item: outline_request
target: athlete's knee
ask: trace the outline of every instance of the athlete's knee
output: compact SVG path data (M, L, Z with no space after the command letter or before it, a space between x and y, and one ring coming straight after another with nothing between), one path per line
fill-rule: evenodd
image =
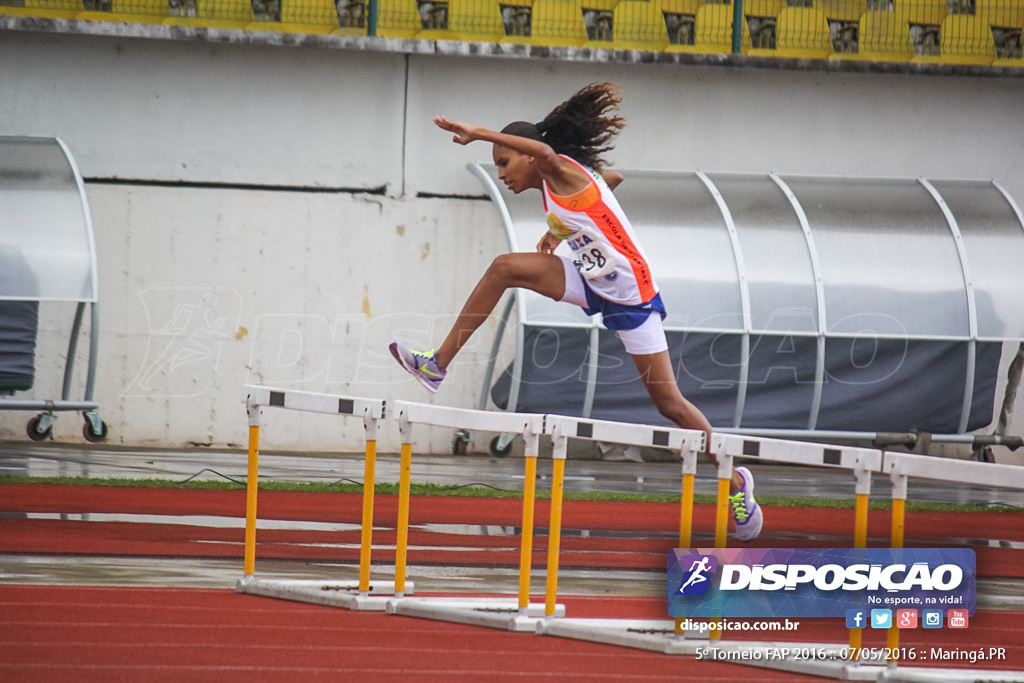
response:
M523 268L520 260L517 254L501 254L494 259L486 271L485 278L489 279L492 283L505 287L521 286L524 276Z
M703 415L676 390L668 389L661 391L654 387L649 387L652 400L660 415L682 428L687 429L702 429L705 425L705 420L701 419Z
M682 426L687 420L686 412L681 405L673 401L664 400L660 401L655 400L655 405L660 415L677 425Z
M498 282L506 282L512 279L516 271L515 265L515 261L511 254L501 254L494 259L489 266L486 272L485 277Z
M682 400L682 397L668 388L659 387L658 385L648 384L647 388L653 403L660 414L671 421L677 423L685 416L685 404Z

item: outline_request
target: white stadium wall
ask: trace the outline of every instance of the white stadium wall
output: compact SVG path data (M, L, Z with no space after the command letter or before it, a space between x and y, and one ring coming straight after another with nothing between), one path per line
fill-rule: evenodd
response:
M441 391L432 398L395 366L385 348L392 338L435 346L489 261L505 247L496 214L464 164L490 156L487 144L458 147L429 121L435 113L495 128L515 119L536 120L577 88L596 79L620 82L628 124L611 156L617 167L820 175L997 179L1019 202L1024 201L1024 78L958 76L481 57L262 44L254 37L244 44L61 33L3 32L0 39L0 135L58 136L66 142L84 175L96 233L100 274L100 350L96 394L113 445L172 447L194 444L237 447L246 440L241 388L245 381L306 390L476 407L496 320L484 326ZM298 450L360 450L363 426L321 416L279 413L268 417L265 447ZM58 397L72 313L71 305L44 304L33 397ZM22 440L29 413L0 412L0 440ZM65 414L54 428L57 441L81 442L80 419ZM420 445L438 453L450 449L450 430L434 430ZM1023 398L1017 402L1014 433L1024 431ZM381 436L386 449L394 440L390 428ZM78 368L86 367L82 342Z

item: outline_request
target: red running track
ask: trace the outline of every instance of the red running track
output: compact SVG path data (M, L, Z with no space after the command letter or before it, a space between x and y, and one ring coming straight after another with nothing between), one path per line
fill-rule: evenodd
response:
M530 679L576 681L740 680L789 681L813 680L805 676L644 652L591 643L285 602L219 590L0 585L0 681L295 681L318 680L371 681L512 681ZM71 556L78 554L242 558L241 530L182 524L23 519L17 515L27 512L244 516L244 492L226 492L8 485L0 486L0 553L40 553ZM615 531L619 538L564 538L563 566L626 568L662 570L678 520L678 505L568 502L565 507L564 528ZM916 647L1006 647L1007 659L976 667L1024 670L1024 613L979 611L966 631L903 631L900 645ZM1024 541L1017 513L910 513L907 520L907 545L939 545L951 537ZM772 508L761 546L847 545L852 526L852 512ZM260 519L353 523L361 517L361 495L260 493ZM482 524L515 526L521 517L520 501L414 497L412 524ZM431 533L414 529L409 538L415 544L476 546L478 550L459 553L410 549L410 562L516 565L515 538ZM330 561L353 561L354 550L336 546L359 541L348 532L260 531L258 556L304 559L305 545L316 533L331 537L333 547L316 551ZM569 598L562 598L571 616L665 618L664 600L632 598ZM977 546L981 575L1020 577L1024 571L1019 550ZM798 642L845 642L846 630L838 620L803 620L800 630L784 639ZM376 543L387 543L396 517L394 496L378 496ZM887 513L871 513L871 545L885 545L889 522ZM708 505L695 510L695 529L711 529L713 512ZM884 639L866 632L864 645L880 647ZM541 507L537 524L546 519L546 506ZM918 665L940 666L924 658ZM964 661L945 665L968 668Z
M6 519L0 529L0 552L242 558L244 538L241 529L188 524L52 519ZM679 508L676 504L616 502L566 501L563 511L562 568L606 568L664 571L666 553L677 544ZM69 515L107 513L134 515L245 517L245 491L208 491L77 486L0 485L0 513L47 513ZM980 577L1024 578L1024 549L999 546L1024 544L1024 525L1018 512L910 512L906 515L905 546L971 546L976 552ZM486 536L411 529L408 564L466 565L518 567L518 535ZM852 541L854 511L774 507L766 509L766 528L751 547L847 547ZM281 529L258 531L257 558L357 563L360 531ZM485 525L517 528L521 520L521 500L420 496L411 500L410 525ZM361 520L362 494L260 492L258 502L259 519L354 524ZM398 497L383 494L375 499L374 545L394 545ZM713 505L699 505L694 508L695 545L710 546L714 523ZM869 546L888 547L890 520L888 512L872 511L869 517ZM547 501L537 502L536 560L542 560L546 549ZM394 562L379 552L373 561Z
M759 681L812 681L812 677L754 670L736 664L706 662L591 643L295 603L237 594L224 590L199 590L0 586L0 601L5 607L0 622L0 679L7 683L38 682L112 683L299 682L322 680L351 682L434 681L446 683L524 681L599 681L633 683L687 679L714 682L740 681L755 672Z

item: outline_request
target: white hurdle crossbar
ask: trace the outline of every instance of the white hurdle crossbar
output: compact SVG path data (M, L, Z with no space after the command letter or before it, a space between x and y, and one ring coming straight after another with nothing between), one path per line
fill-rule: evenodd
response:
M250 385L242 387L249 420L249 445L245 545L245 575L238 583L238 591L268 596L302 600L354 609L385 609L386 594L394 592L394 582L371 582L370 578L377 433L380 421L386 416L386 405L384 400L359 398ZM362 419L366 437L365 465L359 571L358 583L279 580L255 577L255 563L260 419L263 408L271 408L336 415Z
M712 440L711 449L718 459L718 513L716 517L716 547L723 547L727 529L728 483L732 475L734 459L738 457L765 461L847 469L852 471L854 475L858 504L855 526L855 547L866 536L867 512L867 499L871 484L870 474L882 470L882 451L876 449L833 445L729 434L714 433Z
M885 452L881 471L892 475L939 480L999 488L1024 489L1024 468L1019 466L995 464L894 452Z
M486 411L438 406L400 401L395 403L392 412L399 425L401 436L401 463L400 470L398 536L396 550L395 597L387 603L387 613L428 618L519 631L534 631L534 623L541 615L541 605L530 605L530 579L531 575L536 473L540 437L545 431L543 415ZM525 441L525 469L518 594L518 601L492 598L408 598L404 595L410 499L413 428L415 424L488 432L521 434Z

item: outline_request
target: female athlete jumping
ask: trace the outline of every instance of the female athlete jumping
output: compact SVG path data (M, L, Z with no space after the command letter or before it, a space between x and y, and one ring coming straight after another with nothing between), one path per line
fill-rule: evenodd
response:
M515 195L529 189L540 190L550 230L539 240L535 253L513 253L497 256L473 291L444 341L435 351L418 352L393 342L389 349L399 363L431 392L436 391L455 355L490 314L507 288L523 287L556 300L580 306L590 315L600 312L605 327L616 331L635 363L645 387L660 413L681 428L705 430L710 443L711 425L701 411L682 396L675 379L662 322L666 312L641 245L612 191L622 180L621 174L605 169L601 155L613 148L611 140L625 124L624 119L613 114L621 100L614 85L605 83L587 86L553 110L541 123L514 122L497 132L435 116L435 125L454 134L453 141L462 145L478 140L492 143L499 178ZM730 495L737 539L748 541L760 534L763 514L753 495L754 482L748 468L740 467L733 470ZM573 257L554 255L561 242L568 242Z

